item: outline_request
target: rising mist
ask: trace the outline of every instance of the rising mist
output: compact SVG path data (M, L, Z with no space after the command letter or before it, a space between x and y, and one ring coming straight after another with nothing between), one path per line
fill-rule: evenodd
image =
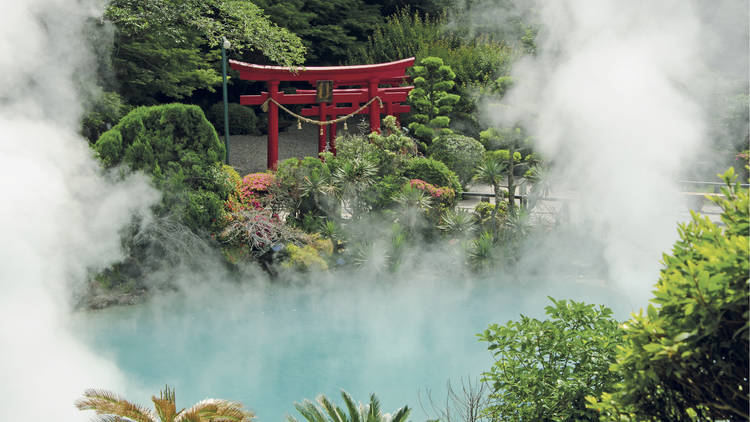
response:
M121 256L118 231L136 213L144 214L158 196L139 176L112 183L104 177L87 144L76 134L81 105L79 94L84 87L78 83L90 74L93 61L87 50L83 30L84 23L100 14L94 3L51 0L5 3L0 18L0 114L0 177L3 181L0 221L3 237L0 271L0 352L1 396L0 420L53 420L86 420L87 416L73 408L73 402L85 389L95 385L124 386L124 381L116 367L75 340L68 327L71 292L82 284L89 269L102 268Z

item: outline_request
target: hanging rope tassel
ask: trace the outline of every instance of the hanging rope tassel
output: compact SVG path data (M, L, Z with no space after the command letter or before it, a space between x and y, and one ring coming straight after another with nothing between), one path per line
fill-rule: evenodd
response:
M302 130L302 126L301 121L299 118L297 124L297 129L300 130Z
M320 126L320 130L319 132L320 136L324 136L324 129L322 125Z
M346 131L348 131L348 128L347 123L348 122L344 121L343 129Z

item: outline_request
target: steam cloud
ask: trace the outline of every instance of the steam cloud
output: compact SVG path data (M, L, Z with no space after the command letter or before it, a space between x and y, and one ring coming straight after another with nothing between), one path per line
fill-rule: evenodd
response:
M535 2L541 30L537 39L538 55L524 58L513 69L514 87L503 100L509 107L492 113L490 117L497 125L510 126L520 123L532 131L538 149L555 164L550 178L559 196L570 196L572 223L601 242L611 281L635 296L637 306L643 305L658 274L660 254L669 249L676 236L676 222L687 218L685 205L676 184L706 136L705 110L700 107L701 94L711 90L707 84L711 54L716 53L722 20L706 20L706 12L727 16L731 13L746 17L747 1L728 1L712 3L716 8L700 8L690 1L629 2L594 0ZM562 243L553 254L564 255L572 246ZM737 57L747 59L746 51L734 51Z
M89 417L72 406L86 387L107 386L114 389L124 384L118 370L74 339L69 330L70 293L85 277L88 269L101 268L121 255L118 232L134 213L145 213L158 196L141 178L135 177L120 182L108 182L102 175L85 141L75 133L81 108L77 93L83 88L75 81L84 80L93 63L84 45L83 24L97 14L94 2L51 0L34 0L19 2L6 2L0 15L0 121L0 178L3 182L0 222L2 235L0 277L0 398L0 420L85 420Z

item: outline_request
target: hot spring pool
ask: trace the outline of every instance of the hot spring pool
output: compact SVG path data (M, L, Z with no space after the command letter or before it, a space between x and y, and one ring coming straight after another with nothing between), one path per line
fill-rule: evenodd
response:
M357 401L366 401L372 391L380 397L385 413L407 404L413 409L411 420L419 421L427 418L417 399L419 391L431 390L437 401L444 401L446 380L459 384L462 377L477 378L492 365L492 358L475 336L493 322L503 323L523 313L541 318L549 296L608 304L621 319L633 308L617 291L588 284L553 285L542 283L513 284L487 281L473 287L459 282L405 283L378 286L342 282L327 288L270 287L241 289L223 284L187 295L176 294L155 298L149 304L81 313L74 319L74 330L94 351L112 360L127 377L130 391L117 391L129 399L150 405L150 394L156 394L166 383L176 387L178 406L186 407L207 397L237 400L256 412L259 421L282 421L286 413L301 419L292 404L324 393L340 404L339 389L346 389Z

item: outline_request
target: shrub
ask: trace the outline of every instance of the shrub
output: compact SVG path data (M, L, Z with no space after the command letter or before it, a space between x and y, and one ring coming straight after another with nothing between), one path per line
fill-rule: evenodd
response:
M403 177L391 174L385 176L374 183L371 190L371 198L367 198L372 210L381 210L389 208L394 204L393 197L402 187L407 180Z
M261 131L259 125L259 120L251 107L242 105L235 103L228 103L229 131L230 135L260 135ZM219 134L224 135L224 107L223 102L219 102L212 105L206 113L208 119Z
M412 187L423 191L429 195L437 203L444 207L452 206L455 202L455 191L449 187L437 187L421 180L417 179L412 179L407 183Z
M549 319L542 321L522 315L519 321L510 321L505 325L493 324L478 337L486 342L496 361L491 370L484 373L484 379L492 389L489 406L483 411L492 420L537 421L562 420L595 420L596 412L586 408L586 394L601 393L618 381L620 376L609 371L609 366L614 362L617 346L621 343L622 330L611 316L612 312L609 308L572 301L550 299L554 305L545 307Z
M120 121L132 108L123 100L119 94L112 92L103 92L96 98L92 102L87 108L81 119L81 133L90 143L94 143L102 134Z
M327 164L315 157L307 157L303 159L291 158L279 163L275 176L276 183L271 192L274 197L274 202L288 212L288 221L298 223L307 215L316 216L324 216L336 206L335 201L330 201L327 197L328 189L331 185L331 173Z
M491 127L481 132L479 140L483 145L487 151L497 150L503 148L507 149L509 144L520 144L523 139L523 134L520 128L503 128L499 129Z
M378 175L383 176L394 174L404 161L415 156L417 152L417 146L413 139L405 135L403 131L397 124L394 116L386 116L383 120L383 133L373 132L366 137L362 136L347 136L340 138L337 142L337 158L345 161L357 158L363 158L376 164L378 168Z
M625 324L625 342L612 369L624 379L612 390L598 399L590 397L591 407L600 411L604 420L748 420L749 326L749 252L748 231L750 227L748 191L736 184L732 168L722 176L727 185L722 191L726 198L711 198L722 210L721 220L724 227L694 213L691 223L679 225L680 239L675 243L671 255L664 255L664 265L646 313L633 314Z
M449 187L453 189L459 199L462 192L463 192L458 178L455 173L448 168L445 164L437 160L430 158L413 158L406 161L402 172L403 176L409 179L419 179L436 186Z
M275 182L274 174L265 172L261 173L252 173L243 177L240 187L240 195L241 199L255 199L260 196L268 193L270 188Z
M409 101L415 112L410 116L413 121L409 124L409 128L420 140L430 143L436 135L452 133L448 128L450 121L449 115L460 98L458 95L447 93L455 87L455 74L449 66L445 65L442 59L438 57L426 57L421 60L419 65L413 67L412 72L415 77L413 81L415 87L409 94Z
M476 165L480 162L485 151L484 147L475 139L461 135L455 134L443 135L434 140L429 149L430 157L438 160L442 162L458 176L460 182L464 186L470 181L475 171Z
M492 215L495 205L489 202L481 202L476 205L474 209L474 213L477 223L483 230L490 231L495 227L501 226L503 221L507 216L507 203L504 201L500 201L495 214L495 225L492 224Z
M225 204L226 208L229 213L228 220L233 218L232 214L243 210L252 209L259 210L267 206L270 199L269 190L275 182L274 174L270 173L254 173L246 175L242 180L237 176L238 180L236 183L235 191L229 197Z
M320 250L311 244L299 246L290 243L286 248L287 257L282 264L282 267L296 270L297 271L324 271L328 269L328 264L320 252L325 253L329 249L326 245L324 250ZM330 245L330 250L332 250L332 243L328 238L326 240Z
M286 225L275 215L264 209L248 209L233 213L233 217L219 235L217 239L229 247L238 247L257 257L269 253L274 247L293 242L298 243L304 234Z
M225 175L221 170L221 159L224 155L224 146L198 106L178 104L169 104L159 106L139 107L130 112L115 126L101 136L93 147L106 167L111 167L123 164L133 170L141 170L151 175L155 185L163 191L163 199L156 214L164 215L168 213L179 216L184 223L194 231L208 230L219 231L223 221L223 203L230 194Z

